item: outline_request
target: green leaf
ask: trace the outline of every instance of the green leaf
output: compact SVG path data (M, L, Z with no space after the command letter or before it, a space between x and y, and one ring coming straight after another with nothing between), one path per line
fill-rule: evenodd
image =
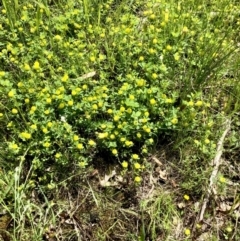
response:
M141 112L139 111L135 112L133 112L132 115L133 118L137 118L137 117L141 116Z
M132 107L139 107L139 104L136 102L132 100L128 100L130 99L126 100L125 104L127 105L125 106Z
M172 36L174 37L178 37L179 35L179 33L177 32L171 32Z

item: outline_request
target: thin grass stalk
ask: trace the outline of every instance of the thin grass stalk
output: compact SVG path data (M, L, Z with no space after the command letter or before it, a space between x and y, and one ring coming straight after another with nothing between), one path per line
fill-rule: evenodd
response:
M101 18L101 8L102 2L98 3L97 7L98 5L98 26L100 26Z
M83 0L84 11L85 17L87 21L88 25L89 23L89 4L88 0Z
M14 26L16 21L16 16L14 4L15 4L15 0L14 2L12 2L8 0L2 0L2 1L4 8L6 11L7 16L11 30L14 30Z
M223 41L227 38L226 37L225 35L220 42L216 47L216 48L212 50L208 48L208 49L205 50L206 56L199 64L203 64L201 68L194 71L195 70L185 70L190 73L188 74L187 75L187 80L184 84L183 86L184 88L182 92L182 96L186 96L189 92L189 90L192 90L197 92L201 91L201 88L208 84L214 77L215 76L220 72L223 65L233 54L236 50L236 47L232 46L227 50L225 54L217 59L217 60L213 58L213 54L221 55L222 51L222 45Z
M15 11L18 11L19 7L19 3L18 0L14 0L14 5Z

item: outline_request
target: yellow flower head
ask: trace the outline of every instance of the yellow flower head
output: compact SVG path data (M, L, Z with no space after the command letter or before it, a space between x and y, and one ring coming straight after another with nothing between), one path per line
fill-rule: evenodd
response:
M180 54L178 52L174 54L174 59L177 61L179 61L180 57Z
M68 74L66 73L65 73L61 80L63 81L61 82L67 82L69 78Z
M43 145L45 148L49 148L51 145L52 144L48 142L44 142L46 143L43 143Z
M148 133L152 132L151 131L151 128L147 127L148 128L144 128L144 131Z
M101 107L99 108L103 107L103 105L104 103L100 101L99 103L98 101L98 107Z
M20 132L20 136L19 134L20 138L25 139L30 139L31 138L31 134L26 132L22 132L21 134Z
M15 92L16 91L12 90L8 92L8 97L12 98L13 96L14 98L15 93Z
M199 100L199 102L198 100L195 104L195 106L199 107L203 105L203 102Z
M74 97L77 93L76 90L72 90L71 93Z
M35 112L37 108L36 106L32 106L30 111L33 112Z
M65 90L64 86L62 86L57 89L59 90L62 94Z
M151 106L152 105L156 104L156 100L155 99L151 99L150 102Z
M84 148L82 143L78 143L77 146L78 149L80 150Z
M212 127L214 123L215 122L211 121L207 123L208 128L209 127Z
M110 137L110 139L114 140L115 139L115 135L113 134L111 134Z
M15 150L15 151L19 149L19 146L15 143L11 143L10 142L9 147L11 150Z
M99 139L103 139L107 137L107 134L106 136L107 133L98 133L98 137Z
M124 112L125 111L125 107L121 106L120 108L120 112Z
M166 50L170 51L171 49L172 51L172 46L168 45L166 46Z
M137 133L137 137L140 138L141 138L142 134L141 136L141 133Z
M56 159L60 158L62 155L61 153L56 153L55 156Z
M183 33L187 33L189 30L185 25L182 30Z
M136 154L133 154L132 157L133 160L138 160L139 158L140 157Z
M136 183L140 183L142 179L140 178L142 177L136 176L134 179L134 180Z
M96 57L94 56L90 56L90 60L91 62L95 62L96 61Z
M6 74L5 73L4 71L0 71L0 77L2 77Z
M189 196L185 194L184 197L184 198L187 202L190 198Z
M149 141L148 142L151 144L153 144L154 140L151 138L147 140Z
M173 103L175 101L173 99L169 98L167 98L166 101L166 103Z
M33 69L38 70L40 69L40 63L37 61L35 61L33 67Z
M185 233L186 236L190 236L191 232L190 229L185 229L184 233Z
M128 148L129 147L133 146L134 143L131 141L126 141L125 144Z
M47 125L50 129L51 128L53 124L52 122L48 122Z
M37 130L37 128L36 124L32 124L30 127L31 129L36 130Z
M158 41L155 37L152 42L154 44L156 44Z
M130 108L128 108L127 111L128 114L131 114L132 113L132 109Z
M186 104L189 104L187 105L191 107L195 104L194 103L193 101L190 101Z
M136 99L135 98L134 95L129 95L129 99L132 100Z
M149 52L151 54L153 54L157 51L155 49L151 48L150 47Z
M221 176L219 179L220 182L222 183L226 183L226 180L224 176Z
M113 116L115 117L113 118L115 122L119 121L120 117L116 115L117 116Z
M137 161L135 164L134 162L134 168L138 170L139 168L140 170L141 166Z
M177 118L173 118L171 121L172 124L174 125L178 123L178 119Z
M98 109L98 105L97 104L93 104L92 107L93 110L97 110Z
M17 86L20 88L23 87L23 82L19 81L21 82L18 82Z
M44 128L42 129L43 133L46 133L44 134L48 133L48 129L47 128Z
M146 83L144 79L140 79L136 80L136 82L137 86L141 87L145 85L145 83Z
M107 112L108 114L112 114L113 112L113 110L112 109L108 109Z
M61 39L63 38L59 35L55 35L54 38L54 40L59 41L63 40Z
M76 135L73 136L73 141L78 141L79 139L80 138Z
M7 126L8 127L12 127L13 126L13 122L12 121L8 123Z
M58 107L59 109L63 109L65 106L65 104L64 103L60 103Z
M126 35L127 34L131 33L132 29L130 28L126 28L125 31Z
M51 98L47 98L46 101L49 105L52 101L52 99Z
M124 161L122 163L122 167L125 168L129 167L128 166L128 162Z
M168 22L169 18L169 12L165 12L164 17L164 21L167 22Z
M226 230L229 234L230 233L234 230L229 226L226 228Z
M96 144L93 140L89 140L88 143L90 146L95 146Z
M76 90L77 93L80 93L81 92L81 88L77 87Z
M146 111L144 114L144 116L148 117L149 116L149 112Z
M82 87L82 89L86 90L88 87L85 83Z
M204 140L205 144L209 144L210 142L211 141L207 138Z
M49 111L48 109L43 112L47 115L50 113L50 109Z
M158 75L155 73L153 73L152 76L153 79L157 79Z
M13 114L17 114L18 112L19 111L15 108L13 108L12 111Z
M154 14L152 14L148 17L153 20L154 19L156 18L156 15Z

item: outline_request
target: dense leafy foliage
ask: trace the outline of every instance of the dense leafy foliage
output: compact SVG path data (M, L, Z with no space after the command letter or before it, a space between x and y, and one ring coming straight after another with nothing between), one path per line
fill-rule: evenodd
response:
M167 1L156 0L145 3L141 1L88 1L51 1L47 5L45 1L10 1L3 1L0 22L0 57L1 139L1 158L10 165L17 166L19 161L24 159L33 164L35 169L43 171L49 167L57 168L72 166L83 168L90 162L99 151L118 159L126 168L128 163L141 163L160 137L172 131L192 131L203 127L207 132L201 143L195 142L206 152L217 146L211 139L211 128L214 123L209 112L212 104L202 98L201 86L213 83L221 72L222 63L234 52L237 46L237 36L239 28L239 10L237 6L226 1L214 1L208 4L198 3L189 0L171 4Z

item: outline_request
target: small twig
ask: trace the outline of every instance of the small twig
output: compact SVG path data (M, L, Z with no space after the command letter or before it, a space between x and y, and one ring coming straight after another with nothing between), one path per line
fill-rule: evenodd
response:
M79 225L75 219L74 215L78 208L78 206L74 211L74 205L72 201L71 200L71 196L69 192L68 191L68 196L70 207L73 212L71 213L69 213L71 220L73 223L74 227L78 240L79 241L83 240L81 238L81 236L79 230Z
M210 177L209 186L207 192L207 194L203 201L203 203L199 217L199 218L198 222L203 220L203 218L206 208L207 204L209 201L211 194L217 195L216 194L216 190L214 187L214 181L216 178L219 168L219 167L221 164L221 158L223 150L223 143L225 138L227 134L230 130L230 126L231 124L230 120L227 120L226 122L226 126L225 130L220 139L217 146L217 151L212 163L214 167L213 168L212 173Z
M90 78L96 75L96 71L91 71L93 72L90 72L79 77L72 80L84 80L88 78Z
M230 240L234 240L235 235L236 236L238 228L237 229L239 219L239 215L237 215L235 223L234 231L231 238L230 239ZM240 211L240 210L238 207L239 211Z

